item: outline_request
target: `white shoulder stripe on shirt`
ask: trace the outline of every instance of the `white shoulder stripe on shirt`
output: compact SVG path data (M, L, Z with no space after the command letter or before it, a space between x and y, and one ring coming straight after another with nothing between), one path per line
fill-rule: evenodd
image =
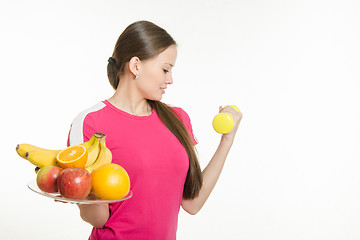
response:
M105 103L101 102L100 102L95 105L83 111L76 116L72 123L70 132L69 137L69 142L70 146L75 145L77 145L83 143L83 126L84 120L87 115L92 112L95 112L105 107L106 106Z

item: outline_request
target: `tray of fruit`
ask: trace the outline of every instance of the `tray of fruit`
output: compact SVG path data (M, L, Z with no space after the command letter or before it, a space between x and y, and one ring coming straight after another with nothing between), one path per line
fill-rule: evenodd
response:
M132 197L132 191L128 191L130 192L124 197L120 199L110 200L105 200L100 198L93 193L91 191L87 197L83 199L76 199L66 198L62 196L59 192L53 193L43 192L45 191L40 190L38 186L37 187L36 179L29 181L27 187L31 190L39 194L53 199L56 201L68 203L87 204L108 203L113 203L123 201L128 199Z
M17 144L16 151L20 156L36 166L35 171L37 175L36 178L28 183L28 188L33 191L39 194L56 200L56 201L82 204L109 203L123 201L131 198L133 193L130 190L130 181L129 176L125 169L121 166L112 162L112 152L106 147L105 140L106 135L102 133L95 133L89 141L60 150L51 150L42 148L29 144Z

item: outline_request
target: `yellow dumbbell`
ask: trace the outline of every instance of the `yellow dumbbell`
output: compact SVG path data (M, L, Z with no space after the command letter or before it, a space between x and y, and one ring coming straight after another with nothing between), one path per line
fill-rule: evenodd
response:
M214 118L212 124L215 131L221 134L226 134L230 132L233 128L234 124L234 120L231 114L229 113L218 113ZM231 105L232 108L240 112L240 111L237 106Z

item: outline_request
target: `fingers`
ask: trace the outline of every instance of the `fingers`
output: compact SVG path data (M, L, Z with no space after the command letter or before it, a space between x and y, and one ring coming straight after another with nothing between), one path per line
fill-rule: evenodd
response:
M222 111L223 107L221 106L219 106L219 113Z
M231 114L234 119L235 126L238 126L243 116L242 112L236 107L230 106L226 106L224 107L220 107L219 109L221 114L222 113L227 113Z
M224 107L220 106L219 109L219 113L222 112L222 113L226 112L231 113L237 113L238 111L234 109L234 108L230 106L226 106Z
M62 203L66 204L67 203L74 204L74 202L64 201L56 199L53 201Z

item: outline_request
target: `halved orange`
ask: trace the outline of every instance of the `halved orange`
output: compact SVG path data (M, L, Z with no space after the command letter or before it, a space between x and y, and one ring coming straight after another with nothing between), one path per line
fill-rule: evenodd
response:
M80 168L84 168L88 158L88 153L84 145L75 145L74 146L70 146L67 148L59 152L57 156L57 162L60 167L65 168L75 167Z

